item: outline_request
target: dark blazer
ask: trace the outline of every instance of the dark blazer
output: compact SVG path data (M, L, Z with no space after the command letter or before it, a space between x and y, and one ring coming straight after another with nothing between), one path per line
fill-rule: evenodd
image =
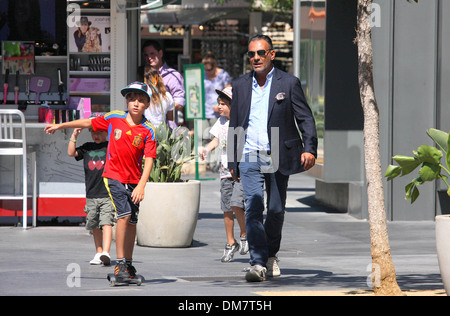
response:
M271 151L278 150L278 157L275 151L271 153L273 159L279 157L278 170L286 176L304 171L301 161L301 154L306 151L317 157L317 135L315 121L310 108L305 98L301 84L298 78L275 68L270 91L267 127ZM245 142L245 133L248 126L251 102L252 90L253 72L250 72L233 81L232 86L232 97L228 138L227 145L228 167L236 172ZM275 143L271 136L272 127L278 128L279 142ZM296 126L296 122L301 132L301 138Z

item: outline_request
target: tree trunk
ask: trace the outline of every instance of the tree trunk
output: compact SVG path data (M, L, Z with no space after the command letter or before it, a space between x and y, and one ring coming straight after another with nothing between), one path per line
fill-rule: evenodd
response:
M364 139L365 161L370 229L372 264L372 274L373 288L375 295L403 295L397 283L395 269L392 261L387 228L385 207L380 158L379 141L379 112L374 92L373 75L373 57L371 35L371 13L369 10L372 4L372 0L358 0L357 40L358 48L358 64L359 68L358 73L360 90L360 94L364 115Z

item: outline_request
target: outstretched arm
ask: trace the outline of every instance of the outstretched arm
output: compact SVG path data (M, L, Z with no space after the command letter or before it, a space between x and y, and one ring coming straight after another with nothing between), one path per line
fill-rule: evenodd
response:
M58 130L70 128L90 128L92 127L92 123L90 119L79 119L81 120L70 121L72 122L67 122L59 124L50 124L45 127L44 130L47 134L53 134Z

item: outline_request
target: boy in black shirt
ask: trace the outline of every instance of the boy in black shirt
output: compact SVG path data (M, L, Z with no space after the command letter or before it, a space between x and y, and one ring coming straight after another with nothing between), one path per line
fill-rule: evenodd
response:
M112 237L112 227L114 224L114 208L103 180L102 175L107 153L107 133L103 131L96 132L90 129L91 135L94 142L88 142L79 147L76 147L77 138L82 129L77 127L73 132L68 147L68 155L75 158L78 161L83 159L84 163L86 194L86 201L85 212L87 213L86 224L86 229L93 232L96 254L90 263L96 265L101 264L110 265L110 255L109 255Z

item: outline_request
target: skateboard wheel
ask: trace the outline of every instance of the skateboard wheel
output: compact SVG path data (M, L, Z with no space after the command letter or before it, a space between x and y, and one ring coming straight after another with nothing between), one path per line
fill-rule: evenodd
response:
M137 286L139 286L145 281L144 277L139 275L137 278Z
M117 281L115 276L108 275L107 279L110 281L110 286L113 287L115 286Z

